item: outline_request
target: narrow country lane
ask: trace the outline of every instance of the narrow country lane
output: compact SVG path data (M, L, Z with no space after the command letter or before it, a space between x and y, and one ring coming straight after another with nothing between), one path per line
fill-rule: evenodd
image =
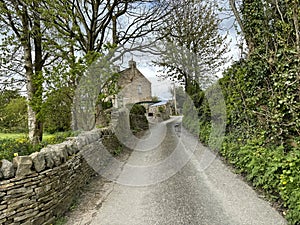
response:
M238 176L234 174L212 153L207 149L199 144L195 138L184 131L179 132L175 126L181 118L175 117L164 123L153 125L153 130L162 137L162 142L153 141L154 149L148 148L151 135L137 143L136 150L132 153L115 183L110 183L110 191L99 207L89 214L82 214L83 218L79 222L71 218L69 224L116 225L185 225L189 224L198 225L282 225L287 223L271 205L260 198L247 184L240 180Z

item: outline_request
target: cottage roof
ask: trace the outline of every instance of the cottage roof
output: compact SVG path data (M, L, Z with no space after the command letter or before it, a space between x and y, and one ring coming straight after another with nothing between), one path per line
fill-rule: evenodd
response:
M155 107L165 105L169 102L167 101L163 101L156 103L150 106L151 107Z

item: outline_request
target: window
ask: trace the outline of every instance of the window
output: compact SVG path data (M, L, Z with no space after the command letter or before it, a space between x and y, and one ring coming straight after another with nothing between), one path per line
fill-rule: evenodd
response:
M137 88L138 94L141 95L142 93L142 85L140 83Z

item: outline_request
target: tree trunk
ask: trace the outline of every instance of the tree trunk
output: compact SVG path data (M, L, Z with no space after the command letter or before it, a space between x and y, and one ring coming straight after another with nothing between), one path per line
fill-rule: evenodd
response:
M40 19L36 12L33 26L30 30L30 18L28 17L27 8L25 7L21 15L22 26L23 30L21 38L21 43L23 47L24 53L25 70L27 83L28 113L28 120L29 138L32 144L35 145L39 143L42 139L43 127L40 115L39 115L41 107L42 101L42 82L40 79L42 68L43 66L41 38L41 32ZM32 50L32 36L33 36L35 56L35 61L33 64Z
M42 140L43 130L43 126L42 122L37 119L38 118L37 114L29 104L28 107L28 121L29 135L29 139L32 144L35 145L39 144Z
M235 0L229 0L229 3L232 10L240 28L242 35L245 37L246 43L248 47L248 57L254 49L254 44L250 37L247 34L245 30L241 16L236 6Z
M34 98L35 92L34 77L33 66L32 62L31 47L27 45L28 46L24 46L25 65L27 82L28 107L28 120L29 138L32 144L36 145L37 144L41 141L42 135L42 125L40 121L38 121L38 118L37 113L35 109L33 100Z
M75 92L73 99L71 114L71 128L73 131L77 131L79 128L78 129L77 116L78 118L77 113L77 107L76 94Z
M76 88L78 85L78 77L77 79L78 74L72 74L72 79L70 79L69 84L69 86L73 88L71 95L72 100L71 113L71 128L73 131L77 131L79 129L78 125L77 104L76 92ZM73 41L75 34L71 33L70 36L70 47L69 45L70 51L70 63L71 67L73 67L75 67L76 61L75 58L75 52L74 48ZM74 68L73 68L75 72L77 70Z
M34 13L33 33L34 45L34 54L35 52L34 67L35 72L34 75L34 102L35 106L34 110L36 120L35 127L36 132L33 137L34 141L33 140L34 145L37 138L38 142L42 141L43 131L43 120L42 115L40 115L43 102L42 98L43 94L43 80L44 82L42 71L44 65L43 52L42 44L41 21L40 14L38 13ZM34 7L37 8L39 7L37 3L35 1L34 3Z

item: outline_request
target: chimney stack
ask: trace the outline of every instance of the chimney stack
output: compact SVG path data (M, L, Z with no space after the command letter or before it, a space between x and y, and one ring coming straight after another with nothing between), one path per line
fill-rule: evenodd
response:
M129 63L129 67L132 68L136 68L136 62L132 60L130 60Z

